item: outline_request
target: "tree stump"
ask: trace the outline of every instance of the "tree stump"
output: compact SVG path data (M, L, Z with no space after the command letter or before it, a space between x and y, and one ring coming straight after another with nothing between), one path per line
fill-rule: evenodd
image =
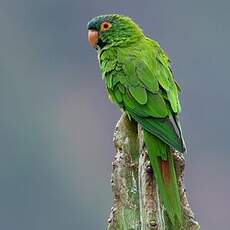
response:
M143 141L143 132L136 122L132 120L124 113L121 117L116 126L114 136L114 142L116 150L115 159L112 164L112 174L111 181L113 196L113 204L108 222L108 230L180 230L178 229L173 229L162 204L160 200L158 190L152 169L148 158L148 154ZM184 214L185 220L181 230L196 230L200 229L198 222L195 220L194 215L188 203L184 181L184 174L185 162L184 157L181 153L174 151L173 154L180 193L182 205L182 209Z

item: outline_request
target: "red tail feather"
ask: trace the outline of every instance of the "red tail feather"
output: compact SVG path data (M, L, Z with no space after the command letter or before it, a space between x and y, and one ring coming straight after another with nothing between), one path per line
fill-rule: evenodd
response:
M161 168L162 176L165 183L169 183L171 179L170 167L169 162L164 160L160 160L160 164Z

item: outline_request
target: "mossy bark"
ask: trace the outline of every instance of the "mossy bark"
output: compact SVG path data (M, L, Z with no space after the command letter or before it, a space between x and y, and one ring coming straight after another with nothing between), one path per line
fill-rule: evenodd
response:
M114 137L114 142L116 150L115 159L112 164L113 165L111 182L113 195L113 204L108 222L108 230L174 230L171 225L163 206L160 200L157 187L152 169L148 158L148 154L143 141L143 133L141 128L137 126L136 122L130 120L127 115L123 114L116 126ZM176 171L184 216L184 226L180 229L187 230L196 230L200 229L198 222L195 220L194 215L189 205L187 198L184 182L184 173L185 161L183 155L177 152L173 152L176 167Z

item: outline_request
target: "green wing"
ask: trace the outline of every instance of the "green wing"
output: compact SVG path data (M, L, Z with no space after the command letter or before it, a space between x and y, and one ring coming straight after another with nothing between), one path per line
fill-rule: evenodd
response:
M112 101L116 102L121 107L146 130L159 138L163 141L179 151L184 152L183 142L177 129L170 119L171 116L181 111L178 95L178 88L174 80L169 64L169 60L157 43L147 40L135 47L110 49L109 52L105 51L101 54L100 58L102 73L105 78L108 91Z

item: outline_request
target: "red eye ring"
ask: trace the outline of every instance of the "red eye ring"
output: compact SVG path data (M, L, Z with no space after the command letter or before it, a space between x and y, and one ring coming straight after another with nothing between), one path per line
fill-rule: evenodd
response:
M101 31L105 31L109 30L112 26L112 24L108 22L103 22L101 25Z

